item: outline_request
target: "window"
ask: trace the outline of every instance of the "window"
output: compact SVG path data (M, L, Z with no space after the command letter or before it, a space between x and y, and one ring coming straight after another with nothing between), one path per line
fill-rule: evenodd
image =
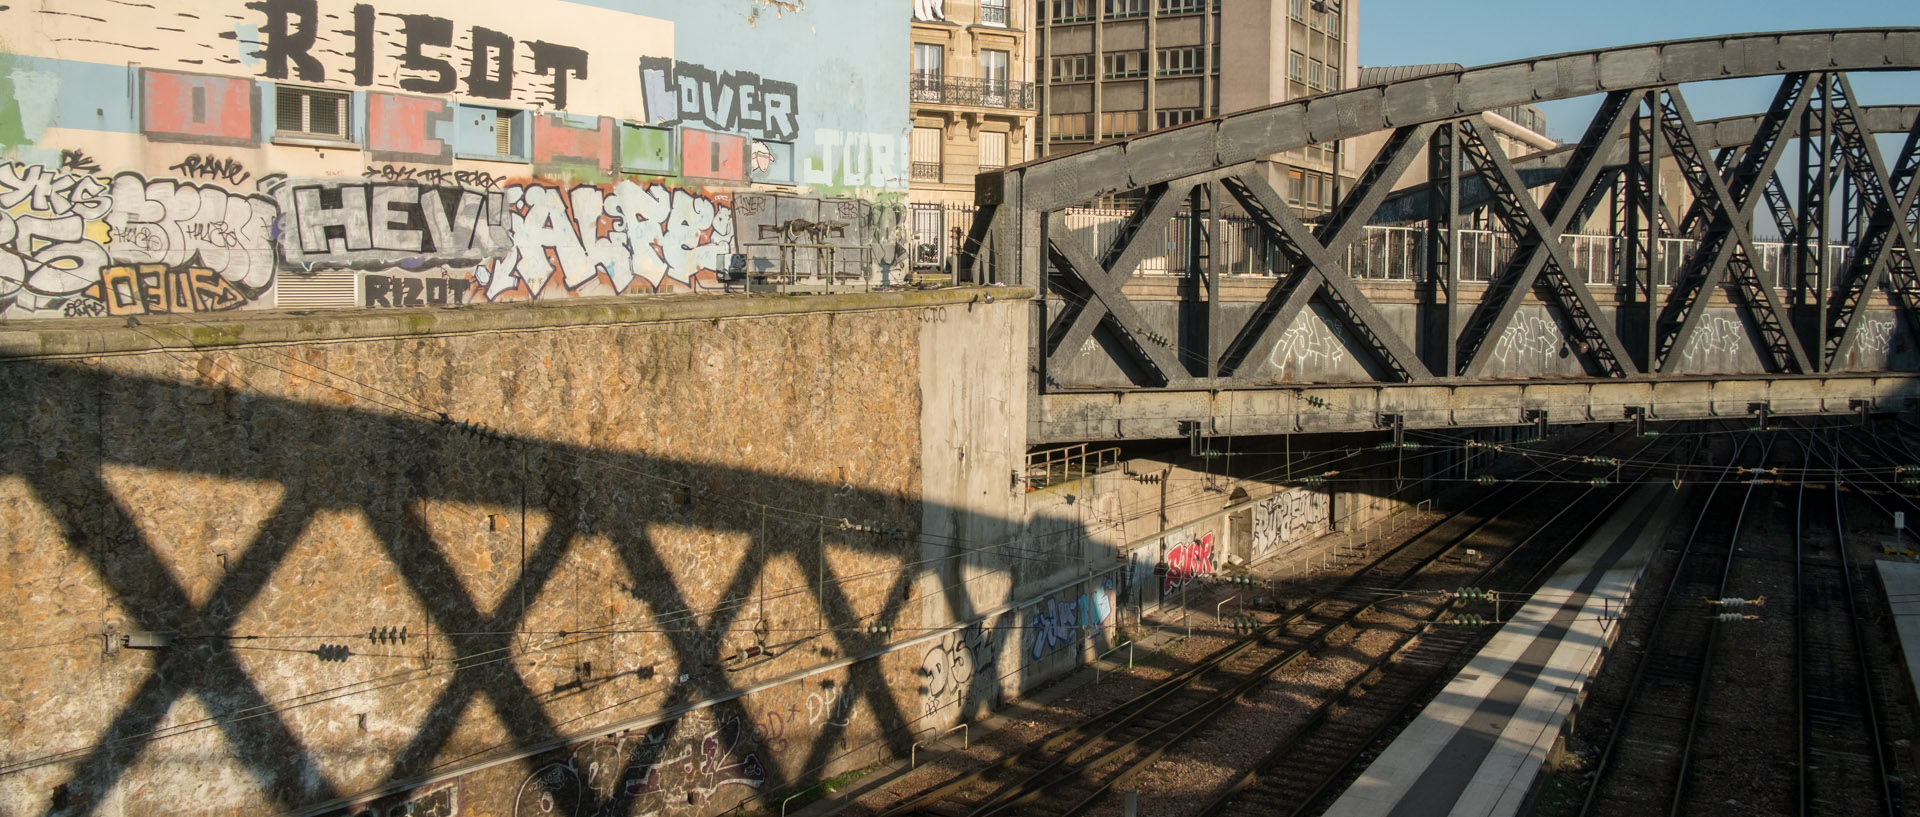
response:
M460 158L527 162L528 117L526 111L459 104L455 154Z
M1091 114L1065 114L1063 115L1050 115L1046 124L1049 141L1079 141L1091 139L1090 126Z
M1316 59L1309 61L1308 68L1307 83L1310 88L1318 90L1324 88L1323 75L1323 63Z
M1006 0L981 0L980 9L980 20L982 24L1005 27L1010 24L1009 6Z
M1296 82L1304 82L1304 64L1306 60L1305 55L1298 51L1291 51L1289 55L1288 72L1289 79Z
M938 103L943 101L942 87L943 79L944 47L936 44L926 44L916 43L913 47L912 101Z
M983 171L1004 167L1008 162L1008 134L1004 132L984 131L980 134L980 149L979 168Z
M1326 15L1325 28L1327 33L1336 39L1340 37L1341 33L1341 17L1339 11L1329 11Z
M1051 21L1055 23L1061 23L1087 21L1093 19L1091 11L1091 0L1051 0L1052 8Z
M1205 0L1157 0L1157 9L1160 14L1165 15L1194 13L1205 10Z
M1006 51L989 49L981 51L981 75L990 89L997 89L997 93L1004 94L1010 78L1010 53Z
M1198 73L1202 72L1201 49L1197 46L1179 47L1158 49L1156 53L1157 73L1161 76L1177 75Z
M1102 138L1116 138L1128 136L1141 131L1145 111L1117 111L1100 113Z
M1326 90L1332 91L1336 91L1341 88L1338 69L1331 65L1327 65L1325 69L1324 77Z
M911 176L912 180L938 182L942 180L942 166L943 130L938 128L915 127L912 132L911 143Z
M674 173L674 158L676 154L672 129L624 123L620 141L620 148L622 169L631 172L670 175Z
M276 138L284 137L346 141L350 139L350 127L348 109L350 93L284 85L278 85L276 89Z
M1105 17L1109 19L1120 19L1145 16L1147 12L1147 0L1104 0L1104 9Z
M1295 169L1288 172L1287 200L1291 204L1299 206L1302 202L1302 196L1304 189L1304 175L1302 171Z
M1182 109L1165 109L1156 111L1156 128L1167 128L1195 121L1201 118L1201 108L1184 108Z
M1091 55L1085 54L1058 56L1052 58L1051 69L1051 81L1056 82L1069 82L1085 81L1093 79L1091 68L1092 62Z
M1290 16L1292 20L1305 22L1306 17L1306 10L1307 0L1290 0Z
M1103 76L1109 79L1146 76L1145 51L1126 51L1103 54L1104 71Z

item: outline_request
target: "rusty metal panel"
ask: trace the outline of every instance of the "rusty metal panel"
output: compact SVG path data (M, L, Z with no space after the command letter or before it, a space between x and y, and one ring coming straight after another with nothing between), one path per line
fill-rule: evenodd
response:
M1337 117L1341 132L1348 136L1355 136L1380 130L1389 126L1384 115L1385 98L1382 90L1375 88L1365 88L1338 94L1330 98L1337 107Z
M1491 110L1513 105L1533 102L1532 66L1523 62L1464 72L1460 77L1458 96L1461 107L1466 110Z
M1712 393L1713 411L1716 415L1727 417L1739 417L1747 415L1749 404L1767 402L1768 388L1768 381L1754 380L1725 380L1716 382Z
M1383 391L1379 399L1380 412L1402 415L1407 425L1431 427L1452 425L1453 421L1449 398L1453 390L1451 386L1429 386L1425 387L1406 387Z
M1585 94L1599 91L1598 59L1592 53L1581 53L1535 61L1533 70L1536 96L1541 99L1552 99Z
M1154 134L1149 138L1142 138L1126 145L1125 153L1126 169L1130 178L1129 188L1137 188L1176 177L1170 170L1177 164L1184 169L1177 175L1183 176L1192 173L1201 162L1210 162L1217 157L1215 127L1208 125L1179 128Z
M1643 47L1602 52L1598 54L1600 84L1603 90L1615 90L1645 87L1659 83L1660 49L1656 46Z
M1389 127L1395 127L1450 117L1459 112L1457 90L1459 78L1452 73L1391 84L1384 88L1384 116Z
M1587 384L1541 384L1523 387L1522 404L1529 410L1542 410L1547 411L1550 423L1579 421L1610 420L1614 417L1595 417L1591 403L1591 386Z
M1668 45L1662 51L1663 60L1662 79L1667 82L1679 82L1718 78L1729 73L1725 62L1730 50L1727 44L1721 41L1689 41ZM1737 52L1738 45L1731 49Z
M1832 39L1827 33L1813 34L1792 34L1782 36L1775 50L1775 69L1788 72L1825 70L1831 67Z
M1028 210L1052 210L1081 203L1102 194L1128 189L1123 146L1116 144L1058 157L1030 167L1026 174L1024 208Z
M1219 122L1217 150L1220 165L1230 165L1258 159L1270 153L1297 148L1307 144L1305 107L1299 104L1290 104L1264 110L1231 116Z
M1835 35L1831 54L1842 68L1872 68L1893 64L1896 47L1885 35L1877 32L1844 32Z
M1650 419L1668 420L1708 418L1712 416L1713 383L1709 381L1666 381L1655 383L1652 404L1649 408Z
M1888 53L1892 55L1897 64L1907 66L1920 66L1920 31L1912 30L1901 30L1887 33Z
M1307 102L1305 120L1308 140L1314 143L1328 142L1341 137L1338 106L1332 97L1312 97Z
M1451 396L1451 412L1455 423L1461 425L1492 425L1517 424L1523 421L1520 410L1522 391L1520 386L1489 386L1478 385L1456 389Z
M977 175L975 181L975 206L994 206L1006 201L1004 181L1008 173L1019 173L1025 171L1011 171L998 170L983 172Z

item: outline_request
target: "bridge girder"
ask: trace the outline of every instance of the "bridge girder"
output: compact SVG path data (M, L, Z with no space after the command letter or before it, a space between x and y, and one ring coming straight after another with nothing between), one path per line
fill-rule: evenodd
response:
M990 258L992 272L975 278L1038 286L1041 339L1033 353L1039 393L1278 389L1294 382L1258 365L1311 307L1368 373L1357 383L1467 383L1489 378L1492 343L1528 310L1544 309L1584 375L1544 374L1539 380L1660 379L1685 375L1709 308L1738 316L1761 374L1802 375L1835 371L1852 347L1871 294L1884 289L1916 347L1920 349L1920 279L1913 271L1920 106L1855 107L1846 72L1920 70L1920 28L1732 35L1563 54L1453 71L1318 96L1176 127L983 174L976 185L980 212L962 255L964 270ZM1419 318L1390 320L1342 260L1393 199L1398 213L1427 221L1426 257ZM1262 156L1386 132L1385 146L1317 224L1303 221L1257 169ZM1516 159L1497 146L1484 114L1509 106L1594 94L1606 97L1578 146ZM1231 213L1272 246L1269 288L1236 323L1222 308L1223 213ZM1782 78L1772 106L1753 116L1696 123L1679 87L1687 83L1767 75ZM1186 220L1185 254L1178 313L1167 320L1165 299L1137 301L1126 289L1176 213ZM1564 245L1609 198L1618 255L1615 304L1601 304ZM1461 287L1462 216L1477 205L1514 248L1485 282ZM1141 190L1144 200L1107 243L1084 247L1065 211L1099 197ZM1767 277L1751 224L1762 203L1787 244L1776 273L1793 276L1788 298ZM1127 382L1062 380L1074 358L1100 346ZM1425 154L1431 182L1417 199L1393 192L1397 180ZM1797 203L1775 173L1793 139L1802 144ZM1811 272L1807 258L1844 242L1853 252L1843 270ZM1905 131L1906 147L1890 162L1881 157L1872 134ZM1677 167L1684 185L1665 192L1654 182L1659 168ZM1849 202L1861 210L1834 225L1833 206ZM1674 272L1661 257L1684 254ZM1529 190L1552 184L1541 202Z

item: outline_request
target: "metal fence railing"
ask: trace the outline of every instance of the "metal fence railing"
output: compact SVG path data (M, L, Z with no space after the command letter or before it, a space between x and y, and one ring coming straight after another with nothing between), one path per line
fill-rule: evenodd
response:
M1348 276L1360 280L1418 282L1426 276L1427 235L1425 226L1369 226L1339 259ZM976 213L972 205L915 205L911 211L914 267L923 273L949 273ZM1272 276L1275 269L1284 269L1285 259L1260 225L1248 217L1222 218L1221 250L1225 275L1249 277ZM1579 234L1560 238L1574 273L1590 285L1617 285L1626 245L1619 236ZM1459 232L1460 279L1466 282L1489 282L1515 253L1516 243L1503 232L1467 228ZM1179 214L1161 228L1159 251L1147 254L1133 274L1143 276L1175 276L1187 274L1188 245L1195 239L1189 217ZM1070 208L1064 214L1069 239L1080 242L1097 258L1117 237L1132 211L1115 209ZM1782 265L1791 266L1793 246L1775 241L1756 241L1754 264L1769 287L1783 287ZM1696 246L1692 239L1664 238L1659 241L1657 280L1670 287ZM1837 275L1851 259L1851 248L1841 243L1828 247L1829 279ZM1203 218L1202 232L1212 226Z

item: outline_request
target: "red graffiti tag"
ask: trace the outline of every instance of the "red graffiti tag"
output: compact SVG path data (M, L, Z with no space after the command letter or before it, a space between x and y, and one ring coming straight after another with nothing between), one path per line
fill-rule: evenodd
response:
M1167 554L1167 569L1162 592L1171 592L1191 579L1204 575L1210 575L1214 572L1213 561L1214 534L1210 532L1202 535L1199 539L1170 549Z

